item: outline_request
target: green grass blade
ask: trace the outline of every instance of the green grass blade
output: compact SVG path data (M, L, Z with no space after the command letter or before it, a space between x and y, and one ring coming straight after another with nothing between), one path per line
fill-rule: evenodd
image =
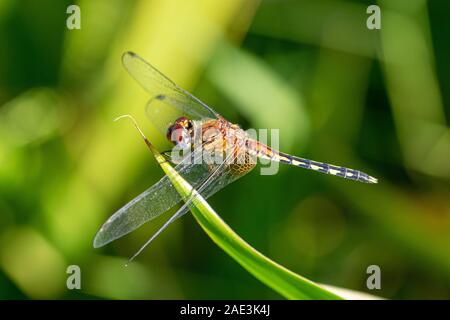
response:
M151 144L147 144L161 167L167 175L176 189L184 199L188 199L192 194L194 197L190 205L191 211L199 224L214 242L249 272L262 282L283 296L289 299L342 299L341 297L323 288L309 280L296 274L266 257L248 244L231 229L217 214L211 207L189 183L180 176L177 172Z

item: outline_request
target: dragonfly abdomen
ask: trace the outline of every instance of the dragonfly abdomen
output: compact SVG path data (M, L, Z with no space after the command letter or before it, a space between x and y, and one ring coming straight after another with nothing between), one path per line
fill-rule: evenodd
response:
M347 179L354 180L366 183L376 183L379 181L377 179L361 171L344 167L329 164L315 161L294 156L286 154L280 152L277 155L279 162L293 165L299 167L320 172L323 173L338 176Z
M366 183L376 183L378 182L376 178L372 177L365 173L360 171L348 168L315 161L294 156L274 150L266 145L254 140L249 139L246 143L249 153L254 156L292 165L303 168L341 177L347 179L354 180Z

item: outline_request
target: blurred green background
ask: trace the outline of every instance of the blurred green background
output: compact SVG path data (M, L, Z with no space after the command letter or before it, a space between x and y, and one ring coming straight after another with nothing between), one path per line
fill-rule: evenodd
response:
M155 143L164 139L148 126L143 106L149 97L121 66L121 53L131 49L232 121L246 128L280 128L280 149L300 156L359 169L379 178L379 185L367 185L286 166L275 176L261 176L257 169L210 199L210 204L246 241L277 262L314 281L367 292L387 298L402 299L450 299L450 134L449 129L450 41L449 2L416 0L380 1L382 30L366 29L367 7L376 1L260 1L253 0L201 1L166 0L140 1L85 0L75 2L81 9L81 30L66 29L66 8L73 2L52 0L28 1L0 0L0 299L86 298L191 299L253 299L282 298L252 277L212 243L189 214L169 227L130 267L124 267L127 258L169 217L167 213L131 234L100 249L92 249L92 239L103 222L116 210L158 180L163 174L131 125L111 121L125 112L135 116ZM366 288L366 268L373 263L382 267L382 290L370 291ZM80 265L82 290L66 289L67 265Z

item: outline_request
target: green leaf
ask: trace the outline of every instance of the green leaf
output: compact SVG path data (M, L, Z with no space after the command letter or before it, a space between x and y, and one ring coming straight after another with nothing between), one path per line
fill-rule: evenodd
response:
M197 221L203 229L214 242L249 272L262 282L288 299L342 299L341 297L331 292L326 290L313 282L287 269L266 257L248 244L231 229L217 214L198 192L182 177L177 172L152 145L147 139L146 142L159 164L183 199L192 199L190 206L191 211Z

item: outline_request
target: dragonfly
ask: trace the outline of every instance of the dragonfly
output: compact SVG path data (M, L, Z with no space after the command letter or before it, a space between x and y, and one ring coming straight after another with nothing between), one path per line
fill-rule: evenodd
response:
M157 127L161 133L166 135L169 142L180 149L192 151L185 156L175 159L165 152L166 159L173 163L177 172L205 199L210 197L231 183L242 177L255 168L257 158L269 160L369 184L377 183L377 179L361 171L298 157L274 149L252 137L238 125L231 123L212 108L176 84L150 64L133 52L125 52L122 57L122 64L128 72L151 96L145 108L146 113L151 123ZM95 236L94 247L101 247L133 231L147 222L170 210L179 203L185 202L175 213L141 248L130 260L134 259L150 242L174 221L188 212L192 197L185 199L178 193L167 176L163 178L114 213L103 225ZM199 161L206 151L221 155L218 161Z

